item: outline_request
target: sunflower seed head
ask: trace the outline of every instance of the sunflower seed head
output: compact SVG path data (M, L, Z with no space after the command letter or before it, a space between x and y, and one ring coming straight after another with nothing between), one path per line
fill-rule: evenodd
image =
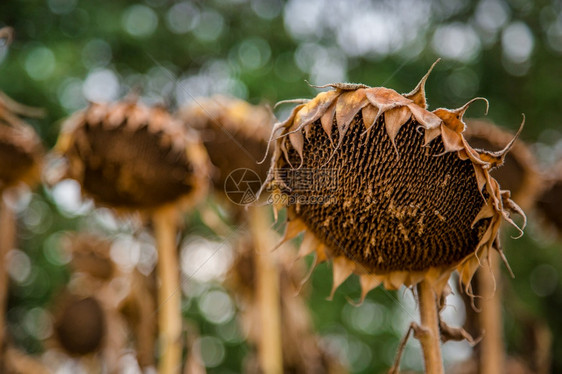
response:
M316 243L317 258L330 257L334 263L334 289L352 273L360 274L363 293L382 283L386 288L395 289L403 284L411 285L425 279L433 283L436 289L442 290L451 271L457 268L464 283L468 283L478 265L478 256L486 255L493 246L502 218L511 220L498 184L489 174L489 169L494 166L485 153L477 151L468 144L463 135L465 127L462 116L471 102L456 110L438 109L433 112L427 111L424 89L426 75L411 94L404 96L391 89L380 87L371 88L361 85L322 93L308 103L297 106L286 121L281 124L282 132L276 139L270 186L276 193L288 195L288 217L287 238L305 230L315 236L307 244ZM324 185L294 188L294 177L300 170L313 176L329 171L335 188Z
M61 301L56 317L55 324L55 332L58 342L65 351L71 355L80 356L99 351L104 343L106 332L106 317L99 301L92 297L81 298L71 295L66 295Z
M202 197L206 188L209 168L207 155L197 135L173 117L162 107L149 108L135 102L126 101L111 104L93 103L85 110L72 115L64 124L56 148L69 162L68 176L77 180L81 183L83 191L99 204L126 211L139 210L143 211L155 209L167 204L183 203L190 205Z
M267 143L273 124L273 116L270 110L264 106L254 106L242 100L221 96L216 96L209 98L198 98L191 104L181 109L178 114L184 123L201 131L204 144L211 160L216 169L213 180L216 189L223 192L228 175L236 169L248 169L254 171L260 177L261 181L265 181L268 169L267 165L257 163L267 152Z

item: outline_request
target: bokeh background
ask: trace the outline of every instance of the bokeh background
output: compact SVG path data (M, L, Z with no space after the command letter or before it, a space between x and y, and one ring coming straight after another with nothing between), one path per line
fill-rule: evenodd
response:
M545 171L562 157L562 2L554 0L463 0L329 1L234 0L188 1L154 0L137 1L19 0L0 2L0 26L13 26L17 36L11 47L0 46L0 89L17 101L46 109L46 118L29 120L49 148L54 146L62 118L94 101L113 101L139 88L143 103L168 105L173 109L192 101L194 97L225 93L256 103L274 103L281 100L314 96L318 90L308 85L347 81L391 88L408 93L437 58L442 57L426 85L430 108L460 106L473 97L482 95L490 101L489 119L506 128L516 129L525 113L526 125L521 138L530 143ZM110 256L125 271L135 268L148 275L153 269L157 255L151 237L136 234L134 226L115 219L111 213L79 198L79 185L68 179L51 188L43 187L22 194L11 202L18 214L18 248L11 251L5 263L10 276L8 310L9 334L17 346L31 354L45 354L44 342L53 332L50 303L57 290L71 279L67 265L70 257L60 248L65 232L92 228L116 240ZM331 268L325 264L313 273L307 298L315 328L324 343L354 373L383 372L391 365L398 343L416 312L410 291L390 292L378 289L370 293L362 307L351 306L349 299L359 298L358 280L349 279L330 302L326 300L331 287ZM233 254L229 242L204 224L199 211L186 215L187 229L180 245L184 315L198 328L201 358L209 373L239 373L249 349L237 323L236 299L222 285ZM544 324L552 334L552 372L562 372L562 240L544 224L540 216L531 210L525 236L518 240L504 239L506 253L516 277L506 281L503 305L505 339L509 355L524 357L530 353L528 331L533 320ZM447 343L443 349L448 364L469 358L471 349L467 342ZM444 318L456 326L464 322L464 306L459 296L450 297ZM417 341L408 345L402 368L421 370L421 356ZM483 117L485 105L476 102L469 110L466 117ZM287 116L288 106L275 111L279 119ZM220 207L211 198L207 205L221 214ZM75 370L62 366L60 373Z

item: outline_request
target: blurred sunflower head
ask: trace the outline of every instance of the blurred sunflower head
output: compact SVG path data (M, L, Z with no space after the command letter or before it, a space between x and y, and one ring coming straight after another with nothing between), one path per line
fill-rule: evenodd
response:
M147 107L132 100L114 103L93 103L86 109L73 114L63 125L56 148L68 162L67 176L80 182L84 193L92 198L100 205L112 207L119 211L151 211L166 205L190 205L200 199L206 193L209 168L207 155L196 133L186 127L161 107Z
M210 98L199 98L179 111L179 116L186 124L199 130L212 163L216 167L213 180L215 188L221 192L224 192L227 177L234 171L238 169L248 169L255 172L261 180L265 181L268 170L268 165L258 163L266 151L267 143L273 124L273 117L270 110L264 106L255 106L239 99L223 96L215 96ZM256 186L255 194L259 189L259 185Z
M82 356L100 351L103 346L106 335L106 316L102 306L96 298L92 297L80 297L67 293L59 301L56 307L54 329L57 343L69 354L75 356Z
M425 279L432 285L438 295L442 292L452 271L458 270L462 281L469 291L470 281L480 262L493 249L500 251L497 238L502 219L512 223L511 212L523 213L491 175L489 171L502 164L513 140L500 152L477 151L465 140L463 116L470 103L453 110L441 108L428 112L424 87L429 71L412 92L402 95L391 89L357 84L330 84L330 91L320 93L313 99L294 108L287 120L274 127L275 145L271 168L266 186L273 191L270 198L276 210L283 206L287 207L287 239L305 231L300 254L316 253L316 263L330 259L333 263L333 292L352 273L359 274L363 298L368 291L382 283L387 289L397 289L402 285L411 286Z
M19 115L37 116L41 114L41 111L34 108L27 107L15 102L0 91L0 191L22 182L31 185L39 181L44 150L40 139L33 128L20 119Z
M547 174L549 175L546 183L546 187L538 198L536 204L541 216L550 226L554 228L560 237L562 237L562 159L557 164L552 167Z
M66 236L63 242L66 250L72 257L70 264L73 272L79 272L87 274L95 279L102 281L107 281L112 279L116 273L116 268L115 263L111 260L110 255L111 241L100 236L87 233L73 233Z

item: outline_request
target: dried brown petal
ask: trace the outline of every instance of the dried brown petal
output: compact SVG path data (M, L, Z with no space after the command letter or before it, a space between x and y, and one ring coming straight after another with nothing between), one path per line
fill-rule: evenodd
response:
M329 299L332 299L337 288L352 274L355 269L355 264L344 256L338 256L333 259L333 284Z
M304 127L320 118L332 104L338 96L338 91L330 91L321 93L314 99L318 101L316 106L305 106L302 110L298 112L298 118L295 119L295 122L300 123L300 128Z
M395 143L395 139L402 125L403 125L409 120L411 116L411 112L408 107L401 107L388 110L385 114L384 121L386 128L386 130L395 149L398 156L398 150Z
M437 59L432 65L425 75L422 78L415 88L409 93L402 95L411 100L419 107L425 109L427 108L427 101L425 91L425 84L429 76L433 69L440 60L441 59Z
M360 303L362 303L366 297L368 293L369 292L380 285L382 282L380 278L372 274L365 274L360 276L361 294L361 298L359 302Z
M530 209L543 188L545 183L538 170L536 159L526 144L520 140L516 140L517 136L506 130L499 127L488 121L482 120L468 120L465 136L472 147L479 150L488 149L492 151L481 152L480 157L491 164L502 163L502 166L491 171L491 175L498 180L502 188L511 191L513 200L524 209Z
M355 91L347 91L339 96L335 109L335 114L338 131L340 135L339 143L340 145L355 115L368 103L365 97L365 93L363 89L359 89Z

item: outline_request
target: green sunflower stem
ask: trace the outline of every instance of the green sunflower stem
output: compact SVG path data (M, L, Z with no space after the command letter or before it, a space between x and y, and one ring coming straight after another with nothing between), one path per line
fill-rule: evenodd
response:
M264 374L283 374L282 343L280 306L279 275L271 250L276 246L270 234L269 221L266 210L260 207L250 207L249 212L249 223L254 245L254 255L255 261L257 294L259 309L261 332L258 353L261 366Z
M431 374L444 374L442 355L440 347L440 338L436 294L431 284L424 280L417 285L418 297L421 321L421 330L417 337L422 347L425 366L425 372Z
M158 370L158 374L176 374L180 372L182 351L181 340L182 319L181 312L181 295L179 267L176 244L177 224L177 217L174 210L167 208L159 209L154 215L153 221L158 253L157 273L160 281L158 292L158 309L159 343L160 352Z

